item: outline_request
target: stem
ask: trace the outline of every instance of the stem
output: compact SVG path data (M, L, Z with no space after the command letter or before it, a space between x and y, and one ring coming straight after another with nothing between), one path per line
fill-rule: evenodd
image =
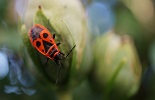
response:
M72 100L72 94L70 90L65 90L67 91L62 91L57 93L57 100Z

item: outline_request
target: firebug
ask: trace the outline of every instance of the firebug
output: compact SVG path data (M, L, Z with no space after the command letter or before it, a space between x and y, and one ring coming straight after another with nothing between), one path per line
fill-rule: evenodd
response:
M60 44L60 42L56 43L54 39L55 39L55 35L54 33L52 37L51 33L50 33L47 28L40 24L35 24L30 30L28 34L31 44L38 50L36 51L40 51L39 52L47 57L45 63L45 64L47 63L49 59L53 60L59 65L59 69L56 82L56 85L58 81L61 68L61 65L60 60L62 60L68 57L68 56L72 51L75 47L76 45L73 46L73 47L67 55L65 57L65 54L60 51L58 47Z

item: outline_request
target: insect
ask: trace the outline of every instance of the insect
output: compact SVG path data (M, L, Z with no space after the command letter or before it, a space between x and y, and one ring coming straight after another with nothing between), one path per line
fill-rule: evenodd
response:
M30 30L28 34L31 44L35 47L33 48L36 48L39 52L47 57L45 63L45 64L47 63L49 59L53 60L59 65L59 69L56 82L56 85L58 81L61 68L61 64L60 61L68 57L68 56L72 51L75 47L76 45L73 46L73 47L67 55L65 57L65 54L60 51L58 47L60 44L60 42L56 43L54 39L55 38L55 34L53 34L53 37L50 33L47 28L46 29L43 25L39 24L35 24Z

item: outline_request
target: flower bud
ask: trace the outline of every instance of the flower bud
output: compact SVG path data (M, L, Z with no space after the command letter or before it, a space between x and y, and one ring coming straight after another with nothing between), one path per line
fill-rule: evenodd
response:
M138 56L133 43L131 39L127 36L119 36L111 32L108 33L99 37L98 37L94 45L94 67L93 74L91 78L91 80L94 84L96 86L104 93L104 97L107 99L108 98L114 99L115 98L120 98L129 97L135 94L137 91L139 87L141 75L141 64L140 64Z
M41 76L45 77L49 82L50 83L55 83L57 76L58 71L60 66L53 61L49 60L46 66L44 63L46 58L45 56L44 56L40 53L31 45L28 35L28 31L32 25L33 24L40 24L46 27L51 33L51 35L55 34L56 36L54 40L56 41L54 42L61 42L61 45L57 48L66 55L67 55L74 45L77 45L67 58L61 61L62 62L62 66L61 70L58 84L66 87L66 83L74 84L75 76L79 76L76 74L78 74L80 67L83 62L82 63L84 49L86 45L86 34L87 30L86 21L84 10L80 1L76 0L72 1L68 0L64 1L50 0L43 1L41 0L35 1L30 1L32 0L28 1L24 16L24 24L21 28L21 32L23 37L23 41L27 49L28 54L29 54L33 61L35 68L32 69L38 70L38 72L43 74ZM22 17L23 14L19 14L20 17Z

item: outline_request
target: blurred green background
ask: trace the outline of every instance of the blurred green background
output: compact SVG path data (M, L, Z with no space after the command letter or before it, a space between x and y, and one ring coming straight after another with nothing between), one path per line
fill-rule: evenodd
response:
M89 38L87 43L88 49L92 50L91 56L93 60L91 69L87 75L77 86L71 87L67 90L60 91L56 91L46 84L48 86L43 86L44 82L41 85L38 80L28 68L28 65L26 60L28 54L24 52L22 39L19 27L20 27L20 19L17 13L19 13L18 11L24 12L28 1L20 0L1 0L0 3L0 100L14 100L18 99L27 100L58 100L56 99L65 100L110 100L154 100L155 98L155 43L155 0L79 0L81 3L84 9L86 17L88 32L86 33ZM129 56L129 63L130 68L126 71L119 75L128 76L124 79L128 80L127 84L133 85L131 87L124 87L125 81L123 79L119 79L116 81L117 85L115 87L115 79L120 71L121 66L128 66L127 62L119 55L125 55ZM117 41L115 39L119 41L126 41L118 43L119 45L125 43L135 46L129 46L129 48L132 48L131 51L125 48L126 52L123 48L115 50L115 45L117 45ZM106 71L99 74L100 67L100 63L106 66L106 60L112 60L114 57L114 62L110 61L109 67L107 69L103 67L100 69ZM132 83L129 78L130 71L127 71L131 69L134 73L136 66L138 71L141 74L133 73L130 78L133 78ZM113 75L113 69L115 72L115 60L120 59L115 73ZM117 39L113 36L105 36L110 33L115 33ZM126 35L131 39L123 40L122 36ZM110 43L114 43L111 49L107 46ZM134 84L135 86L132 93L130 90ZM100 54L105 57L103 59L99 58ZM67 94L68 90L71 96L70 98ZM110 58L114 52L117 53ZM100 82L100 78L104 79ZM107 84L105 80L109 80ZM26 15L22 14L23 18ZM100 62L105 61L104 64ZM131 58L130 55L134 55ZM108 76L109 74L113 76Z

